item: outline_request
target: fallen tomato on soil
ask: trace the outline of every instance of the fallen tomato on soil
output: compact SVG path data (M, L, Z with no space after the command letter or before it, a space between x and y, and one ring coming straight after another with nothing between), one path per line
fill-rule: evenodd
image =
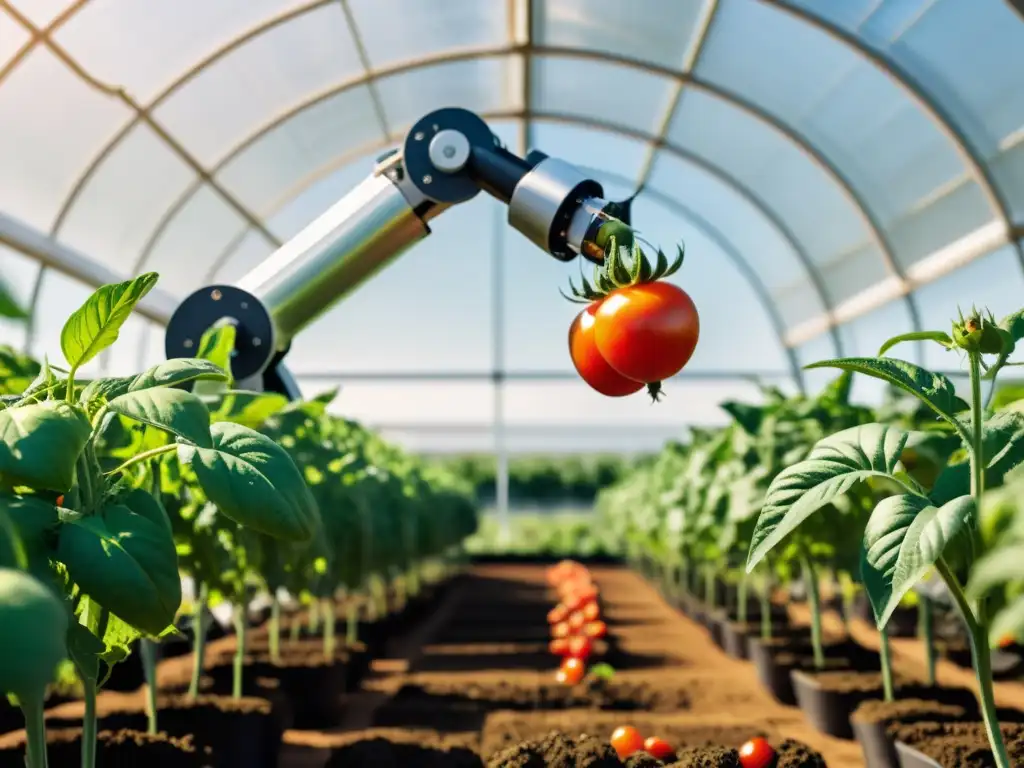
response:
M556 678L560 683L568 685L575 685L582 681L585 674L585 664L581 659L570 657L565 659L556 674Z
M761 737L755 737L742 745L739 751L741 768L769 768L774 765L777 756L775 751L768 741Z
M665 741L655 736L645 739L643 747L644 751L656 758L660 760L665 760L675 755L675 750Z
M643 750L644 746L644 739L638 730L632 726L621 726L613 732L610 741L611 745L615 750L621 760L625 760L636 752Z

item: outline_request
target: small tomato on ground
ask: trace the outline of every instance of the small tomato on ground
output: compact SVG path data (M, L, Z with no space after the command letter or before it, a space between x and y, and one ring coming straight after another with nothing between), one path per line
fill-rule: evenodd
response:
M690 361L699 339L699 318L695 305L687 293L673 283L658 281L628 286L614 291L603 300L595 312L594 331L595 344L603 359L617 372L628 379L655 384L676 374Z
M563 661L559 671L563 674L564 679L558 680L564 684L575 685L582 681L585 674L585 664L581 659L569 657Z
M644 745L643 738L637 729L631 726L621 726L613 732L610 741L611 745L621 760L625 760L635 753L643 749Z
M776 752L768 742L763 737L756 737L743 744L739 751L740 761L742 768L768 768L773 765L776 759Z
M568 623L564 622L560 622L552 627L552 637L556 639L569 637L571 630Z
M645 751L653 757L660 760L665 760L673 756L675 752L671 745L658 737L652 736L645 740L643 747Z
M577 635L568 639L568 654L572 657L586 660L590 655L592 651L592 642L590 638L581 635Z
M547 620L549 624L553 625L565 621L569 614L569 610L565 605L560 603L547 614Z
M568 337L570 356L576 371L586 384L599 393L609 397L623 397L637 392L644 388L645 382L632 380L618 373L601 355L596 346L594 330L595 320L595 311L599 304L595 303L586 307L574 320L570 327Z

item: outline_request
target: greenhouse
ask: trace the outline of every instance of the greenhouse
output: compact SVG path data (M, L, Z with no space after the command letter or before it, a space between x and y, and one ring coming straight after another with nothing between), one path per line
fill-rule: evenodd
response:
M1024 7L1011 0L0 0L0 691L0 768L143 766L527 768L587 766L769 768L1024 765L1024 352Z

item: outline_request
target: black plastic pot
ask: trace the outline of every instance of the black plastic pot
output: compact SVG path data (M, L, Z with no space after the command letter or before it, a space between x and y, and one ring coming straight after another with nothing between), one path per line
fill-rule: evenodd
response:
M723 633L724 635L723 625L725 621L720 614L708 614L706 617L706 625L710 636L715 645L722 649L724 648Z
M886 730L886 724L882 722L863 722L851 717L851 724L854 735L860 745L865 760L865 764L871 768L898 768L900 764L898 755L893 741L889 736Z
M735 659L745 660L749 658L748 649L747 634L732 622L724 622L722 626L722 647L726 654Z
M900 768L944 768L941 764L920 752L912 747L897 741L894 746L898 756L898 764Z
M858 694L833 691L823 688L816 676L794 668L790 673L797 704L811 725L820 732L837 738L854 739L854 734L850 715L867 694Z
M747 640L747 651L749 659L754 663L758 679L764 689L772 695L778 702L792 706L797 704L791 674L792 665L778 663L774 649L764 644L759 637L749 636Z

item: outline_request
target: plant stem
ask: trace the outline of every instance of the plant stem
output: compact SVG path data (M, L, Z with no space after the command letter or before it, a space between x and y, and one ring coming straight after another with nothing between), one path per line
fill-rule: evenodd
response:
M716 608L716 591L715 572L713 566L706 566L704 570L705 574L705 580L704 584L705 590L705 601L707 608L712 610Z
M937 570L945 582L952 598L955 602L968 629L976 677L979 685L978 697L986 730L995 760L996 768L1012 768L999 724L994 694L989 643L985 622L977 620L964 593L948 565L941 557L936 564Z
M301 629L301 624L297 617L294 616L289 628L289 642L293 645L297 643L298 641Z
M358 643L358 615L357 606L354 600L350 599L347 605L346 645L351 648Z
M819 589L816 571L808 556L803 556L801 560L805 584L807 591L807 598L811 614L811 636L813 652L814 665L816 669L821 670L825 665L822 636L821 611Z
M317 634L319 630L320 620L320 603L314 598L310 605L308 615L308 629L310 634Z
M748 581L745 569L741 574L740 581L738 587L738 620L740 624L746 624L747 620L747 591Z
M272 662L276 663L280 661L280 610L281 612L280 600L275 589L272 596L271 603L271 611L269 625L269 649Z
M96 763L97 735L96 703L97 691L96 680L82 675L84 707L81 742L81 768L95 768Z
M325 598L323 604L324 623L323 642L323 649L325 661L329 663L333 662L335 658L336 636L335 628L336 614L332 598Z
M972 418L971 431L972 449L970 453L971 485L971 492L974 499L976 510L981 511L984 489L984 469L986 462L983 443L983 421L984 409L981 397L981 378L980 357L979 353L969 353L971 389L972 390L971 411Z
M237 643L233 667L233 676L232 695L234 699L240 699L242 695L244 666L246 649L246 641L247 625L246 608L244 601L234 606L234 619Z
M44 704L41 694L32 696L18 696L18 702L24 716L26 733L26 768L48 768L47 744L44 715Z
M157 643L144 637L140 642L140 652L146 685L147 733L152 734L157 734L157 679L156 675L157 661Z
M771 595L771 580L770 575L766 572L762 588L759 593L761 612L761 637L765 640L772 640L771 610L772 608Z
M880 647L881 667L883 686L884 701L890 703L894 701L894 689L892 663L891 659L889 637L886 627L880 630Z
M174 444L151 449L142 453L138 454L127 460L114 469L105 473L106 476L117 474L134 465L148 460L177 449L177 445Z
M192 676L189 689L189 696L194 700L199 696L201 678L205 663L205 654L206 632L205 615L207 603L207 585L200 581L196 602L193 609L193 663Z
M919 633L924 644L926 656L926 680L928 685L934 687L936 683L936 653L933 623L933 608L930 598L921 596L918 609L919 615Z

